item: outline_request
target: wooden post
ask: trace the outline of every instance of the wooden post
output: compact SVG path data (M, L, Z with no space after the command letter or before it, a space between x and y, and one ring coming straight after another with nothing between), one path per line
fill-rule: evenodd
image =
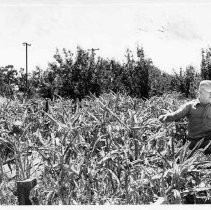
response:
M17 181L17 193L19 205L32 205L32 203L29 198L30 193L31 189L35 187L37 183L37 182L36 178L29 178L31 179L27 179L22 181Z

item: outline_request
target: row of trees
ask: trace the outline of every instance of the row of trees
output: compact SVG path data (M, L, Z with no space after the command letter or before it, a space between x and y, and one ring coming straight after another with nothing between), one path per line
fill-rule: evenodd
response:
M152 60L145 57L143 48L137 48L135 57L130 50L126 50L126 60L123 64L113 59L105 59L100 57L96 58L94 51L87 51L78 47L75 56L71 51L64 49L60 53L58 48L54 56L55 61L50 63L49 64L46 70L41 69L38 67L33 71L29 77L29 85L27 91L25 88L25 82L26 76L24 73L24 68L18 71L11 65L0 68L0 87L1 95L12 96L16 92L21 92L26 93L32 97L36 94L43 97L47 97L52 99L55 94L66 97L80 100L91 93L98 96L103 93L111 90L115 92L123 92L133 97L144 98L148 98L154 95L159 95L169 91L179 91L187 97L195 97L197 87L201 79L211 79L211 49L203 50L202 53L201 72L197 73L193 66L188 66L185 70L180 69L179 73L175 71L174 75L163 72L153 65Z

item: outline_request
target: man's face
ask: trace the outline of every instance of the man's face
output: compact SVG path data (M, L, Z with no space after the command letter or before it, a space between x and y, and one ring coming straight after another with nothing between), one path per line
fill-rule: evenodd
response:
M204 88L200 86L198 92L199 95L198 96L199 101L202 103L206 104L210 102L210 93L204 89Z

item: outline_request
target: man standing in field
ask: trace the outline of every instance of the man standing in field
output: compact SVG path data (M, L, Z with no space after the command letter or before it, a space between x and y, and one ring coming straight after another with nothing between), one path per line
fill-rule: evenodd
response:
M211 141L211 80L204 80L200 82L200 83L198 91L198 98L192 101L187 103L175 112L159 116L159 120L162 122L169 122L176 121L182 118L187 117L188 121L188 140L191 142L189 148L193 149L199 141L203 138L204 138L203 142L197 147L200 148L205 148L207 145L208 147L205 151L204 154L211 154L211 145L209 146L208 145Z

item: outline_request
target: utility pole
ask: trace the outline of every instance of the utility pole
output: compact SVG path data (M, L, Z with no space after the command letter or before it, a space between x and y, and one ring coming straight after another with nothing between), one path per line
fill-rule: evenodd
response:
M92 49L88 49L89 52L90 50L93 57L94 57L96 49L97 50L99 50L99 48L93 49L95 48L90 48Z
M31 44L24 42L23 45L26 46L26 92L28 89L28 52L27 49L28 51L28 46L31 46Z

